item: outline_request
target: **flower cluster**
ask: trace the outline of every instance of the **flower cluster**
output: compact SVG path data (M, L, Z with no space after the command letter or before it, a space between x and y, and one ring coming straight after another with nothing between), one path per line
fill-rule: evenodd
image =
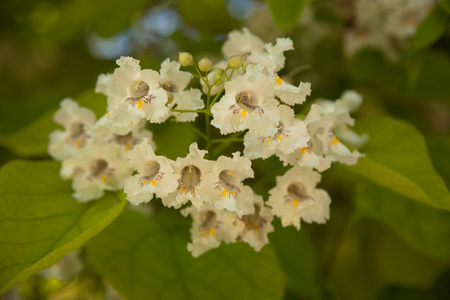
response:
M418 26L433 8L437 2L433 0L405 0L395 1L385 0L381 1L363 0L358 0L353 3L353 7L349 23L353 25L346 28L344 39L344 49L348 55L353 55L361 49L365 47L369 47L378 49L384 52L389 58L394 59L398 58L398 54L395 48L404 44L406 40L412 37L415 33Z
M92 112L70 99L64 99L53 120L65 127L50 134L49 154L62 162L61 175L63 179L71 179L75 198L80 201L87 201L101 197L105 190L124 190L130 203L136 205L149 202L155 197L161 199L164 206L179 209L183 215L192 217L191 239L187 249L196 257L221 243L246 242L258 252L268 241L267 234L274 230L271 224L274 216L280 217L283 226L293 225L299 229L301 221L323 223L329 218L330 197L326 191L316 187L321 179L320 172L329 168L334 161L352 165L363 155L356 150L351 151L346 145L360 145L368 137L360 136L348 128L355 122L349 114L361 105L361 96L353 91L345 92L338 101L322 100L312 105L310 111L302 118L295 115L294 107L302 104L310 93L310 84L302 82L297 86L284 81L279 74L285 63L284 51L294 49L290 38L278 38L275 44L265 43L244 28L230 33L222 49L225 59L215 64L205 57L196 66L190 53L180 53L179 63L168 59L161 64L160 71L141 69L138 60L128 57L117 59L118 68L111 74L103 74L98 77L96 91L107 96L107 113L98 120ZM145 128L147 123L161 123L173 117L177 122L192 122L202 113L206 122L205 128L196 130L205 141L206 150L199 149L197 142L191 144L187 155L173 160L155 153L156 146L152 139L153 134ZM276 186L269 191L267 202L243 181L254 176L251 160L276 155L284 165L291 167L284 175L276 178ZM217 128L221 135L242 134L243 151L233 153L232 157L223 156L211 157L210 149L212 142L210 125ZM194 66L200 79L200 88L187 88L194 75L180 70L180 66Z

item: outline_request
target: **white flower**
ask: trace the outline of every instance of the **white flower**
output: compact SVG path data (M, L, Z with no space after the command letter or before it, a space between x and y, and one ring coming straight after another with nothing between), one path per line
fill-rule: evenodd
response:
M161 64L160 75L161 73L160 82L161 87L166 91L168 99L167 105L169 108L173 108L185 110L195 110L204 108L204 103L201 97L201 93L199 90L193 89L186 91L185 90L193 75L189 72L179 71L180 65L177 61L171 61L167 59ZM197 113L186 113L172 112L168 111L166 116L163 118L167 118L171 116L178 116L177 121L194 121L197 116Z
M190 81L192 77L191 73L179 70L180 64L175 61L171 61L167 58L166 60L162 62L160 70L160 83L162 88L168 92L173 93L177 93L182 91L186 88Z
M333 130L335 127L343 125L354 125L354 119L350 117L347 105L342 100L338 100L334 102L330 101L324 101L319 104L313 104L310 111L305 119L309 133L312 138L311 141L313 145L314 152L319 155L330 156L335 160L348 165L354 165L362 155L357 150L351 151L334 135Z
M49 154L55 159L60 161L73 156L77 153L80 148L84 147L87 141L90 137L86 130L95 123L96 119L95 113L86 108L78 106L78 103L69 98L65 98L60 104L60 109L53 115L53 120L64 127L65 131L60 130L56 130L51 133L49 137L50 140L48 150Z
M363 99L362 95L357 92L353 90L347 90L341 95L341 99L348 108L348 112L352 113L358 110L362 103Z
M234 243L236 240L244 225L238 219L236 213L223 210L218 210L210 205L206 204L199 210L193 206L185 208L182 212L184 216L191 215L193 222L190 230L192 243L188 243L187 247L194 257L197 257L210 249L218 247L222 241L226 243Z
M108 96L108 89L110 88L112 79L112 74L108 73L106 74L100 74L97 79L95 90L96 93L100 93L106 95L104 96Z
M234 55L241 55L247 53L262 53L264 49L264 42L258 37L252 34L248 29L244 27L241 31L236 30L232 31L228 34L228 38L226 42L222 45L222 53L228 58Z
M275 134L280 119L278 105L278 101L274 98L275 94L271 82L271 77L264 73L264 68L260 66L256 66L252 67L248 66L246 73L233 79L225 84L225 94L220 101L214 104L211 109L214 118L211 123L215 127L219 128L222 134L227 134L238 131L249 129L270 135Z
M381 0L377 1L367 0L357 0L354 4L354 23L352 27L348 27L344 35L344 50L348 55L352 55L364 47L369 47L382 50L390 59L398 59L397 49L405 45L408 38L414 35L418 26L437 2L432 0L402 0L399 6L399 1Z
M294 112L290 107L283 105L279 105L280 115L280 121L278 126L278 130L275 134L271 136L256 134L250 131L244 136L244 155L250 159L261 158L265 159L274 154L278 155L279 151L283 154L290 154L299 148L307 147L307 144L310 138L304 121L295 118Z
M180 92L172 95L174 98L170 108L174 108L180 110L197 110L202 109L206 106L202 98L202 94L200 90L196 89L192 89ZM172 112L172 115L175 116L178 122L193 122L196 118L198 114L189 112L190 113Z
M273 219L272 213L270 209L264 206L263 197L255 195L253 203L255 209L253 214L244 215L240 219L245 225L242 232L239 235L241 240L248 243L252 247L258 252L263 246L269 242L267 235L269 233L275 231L271 223Z
M174 173L179 175L177 190L170 194L165 198L165 202L170 206L178 208L190 200L194 206L198 209L202 206L203 202L199 195L198 190L201 186L204 180L209 174L214 163L214 162L203 158L207 151L203 150L199 150L197 144L194 143L189 146L189 154L184 158L178 158L173 164Z
M95 125L90 127L87 132L92 138L92 142L96 144L109 144L113 143L119 145L125 149L125 150L129 150L133 149L135 145L140 143L144 137L149 140L153 149L157 149L152 139L154 134L151 131L144 129L146 122L142 120L135 126L133 130L128 133L124 135L121 135L113 133L108 125L108 119L111 117L105 114L97 121Z
M275 74L274 84L274 88L276 96L278 96L282 102L288 105L292 106L296 104L302 104L306 100L306 96L309 96L311 93L311 84L307 82L300 82L300 85L297 87L293 85L287 83L283 80L277 75Z
M163 156L156 156L147 138L143 138L142 142L134 147L134 149L129 152L129 160L128 165L139 172L125 182L124 192L127 194L127 198L133 205L137 205L148 202L152 199L154 195L162 199L164 205L169 205L164 202L164 198L170 193L176 190L178 183L179 175L174 174L171 164L171 160Z
M292 40L289 38L277 38L277 42L274 46L270 43L266 43L264 47L265 51L261 53L251 53L247 59L250 62L262 65L264 66L273 72L277 72L283 68L285 63L285 59L284 52L288 50L292 50L294 49Z
M289 154L278 152L277 155L286 167L287 164L292 165L297 165L303 167L308 167L313 168L320 172L322 172L330 168L331 164L334 160L332 156L323 156L322 152L320 147L314 146L311 140L307 143L307 146L302 148L296 149L293 153ZM314 145L319 145L319 143L314 143ZM315 149L318 148L318 150Z
M300 221L302 220L308 223L314 222L319 223L325 223L329 216L329 207L331 200L326 191L316 188L317 183L321 180L321 175L310 168L296 166L289 170L282 176L276 176L277 186L269 191L270 196L267 204L271 206L273 214L280 217L283 227L292 225L300 230Z
M139 61L130 57L122 57L116 61L120 67L116 69L111 77L106 88L99 88L99 90L106 90L108 98L108 112L111 117L109 121L113 132L122 135L126 134L134 128L139 122L140 118L144 118L153 123L160 123L166 120L169 116L169 108L165 105L168 99L166 91L160 87L160 77L157 71L151 70L140 70Z
M369 139L369 137L367 133L360 135L356 133L356 132L352 130L346 125L341 125L337 127L336 127L334 131L336 137L346 143L355 148L359 148L366 144Z
M252 202L253 196L253 192L251 188L243 185L242 181L247 178L253 178L254 173L251 167L251 161L247 158L241 157L239 152L235 152L232 158L221 156L213 166L210 174L205 179L203 184L198 190L198 194L202 197L204 202L211 203L219 210L224 209L235 212L240 216L253 213L254 209Z
M63 179L72 179L72 187L75 192L73 195L78 201L83 202L99 198L104 195L104 190L117 190L123 188L125 180L131 175L131 171L126 165L123 152L126 151L121 147L117 145L97 145L89 144L78 152L76 156L63 160L60 174Z

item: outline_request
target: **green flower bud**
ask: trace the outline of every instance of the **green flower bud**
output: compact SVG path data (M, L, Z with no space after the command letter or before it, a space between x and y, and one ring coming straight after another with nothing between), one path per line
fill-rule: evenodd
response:
M200 70L204 72L208 72L213 68L213 64L211 60L205 57L206 58L202 58L198 63L198 66Z
M186 52L179 52L179 62L183 67L189 66L194 64L193 57L190 53Z
M237 69L242 65L241 55L232 55L228 60L228 65L230 68Z

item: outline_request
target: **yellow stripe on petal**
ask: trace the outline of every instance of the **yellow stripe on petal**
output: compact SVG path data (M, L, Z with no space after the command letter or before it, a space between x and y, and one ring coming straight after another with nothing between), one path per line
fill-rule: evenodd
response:
M276 83L279 85L281 85L283 81L279 76L276 78Z
M283 138L281 137L283 136L280 136L278 138L280 141L281 143Z
M153 179L149 182L154 186L156 185L156 183L155 179Z
M336 145L337 145L339 141L336 137L334 138L333 139L333 144Z
M101 178L104 183L106 183L107 177L106 175L102 175L102 177Z
M293 200L293 203L295 207L298 207L298 200Z
M246 110L242 110L241 113L244 119L245 117L246 119L247 111Z
M142 101L144 100L139 100L138 103L138 107L140 110L144 102Z
M213 236L214 238L215 232L215 231L212 227L209 231L209 232L212 238Z
M222 196L225 197L226 197L227 193L227 191L225 188L222 192Z

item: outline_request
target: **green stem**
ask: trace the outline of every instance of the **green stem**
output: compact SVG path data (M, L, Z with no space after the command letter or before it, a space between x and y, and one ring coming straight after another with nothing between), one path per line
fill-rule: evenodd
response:
M203 113L207 115L212 115L210 111L205 109L206 110L184 110L174 109L170 109L170 111L184 113Z
M211 107L217 100L218 100L220 95L221 95L224 90L224 87L221 88L221 89L216 95L213 100L210 104ZM209 107L208 107L209 109L211 108Z
M193 125L187 122L184 122L184 123L187 127L188 128L192 131L200 136L207 142L208 142L208 139L206 134L201 131Z
M193 65L201 79L202 79L206 86L209 87L210 85L206 77L201 74L201 72L195 64Z
M228 138L223 139L224 141L219 145L216 147L215 147L213 155L216 156L220 153L222 152L222 150L229 146L233 141L240 137L243 133L244 132L237 132L233 134Z
M208 82L207 86L208 90L207 98L206 109L209 113L209 114L205 114L205 128L207 140L206 142L207 142L206 148L208 152L209 152L211 145L211 139L210 120L210 115L212 116L211 112L210 114L210 110L211 91L211 87Z

